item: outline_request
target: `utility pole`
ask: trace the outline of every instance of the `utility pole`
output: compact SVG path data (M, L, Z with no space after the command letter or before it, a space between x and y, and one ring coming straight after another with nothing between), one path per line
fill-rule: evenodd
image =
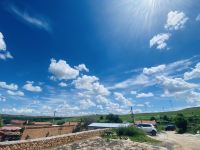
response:
M55 119L54 121L55 118L56 112L57 111L54 111L53 124L54 124Z
M130 109L131 115L131 117L133 121L134 124L135 122L135 117L133 111L133 107L131 105L131 111Z

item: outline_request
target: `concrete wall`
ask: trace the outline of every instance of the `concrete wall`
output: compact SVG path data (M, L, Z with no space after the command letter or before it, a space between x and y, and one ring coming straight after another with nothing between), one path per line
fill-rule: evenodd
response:
M26 126L24 130L22 135L21 140L30 139L40 138L43 137L47 137L59 135L65 134L72 133L73 130L75 126L54 126L34 127L30 127Z
M7 142L0 142L0 150L41 150L46 148L50 148L66 144L72 142L80 140L82 140L93 137L101 135L104 132L109 129L99 129L97 130L93 130L81 132L68 134L57 136L50 137L44 138L35 139L29 140L13 141Z

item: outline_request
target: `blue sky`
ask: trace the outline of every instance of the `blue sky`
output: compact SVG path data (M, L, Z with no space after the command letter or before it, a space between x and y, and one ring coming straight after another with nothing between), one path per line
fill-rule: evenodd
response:
M129 0L125 1L121 0L100 0L89 0L83 1L67 0L54 1L24 0L20 1L8 0L2 0L0 3L0 66L1 70L0 77L0 113L13 114L40 115L52 115L55 110L58 116L68 116L83 115L99 113L114 113L121 114L130 113L130 107L132 106L135 113L165 111L175 110L187 107L200 106L200 55L200 0L179 0L175 1L171 0Z

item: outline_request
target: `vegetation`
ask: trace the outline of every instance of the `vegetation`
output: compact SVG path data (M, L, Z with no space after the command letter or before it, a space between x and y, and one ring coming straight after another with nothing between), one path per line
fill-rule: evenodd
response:
M66 122L63 120L59 120L58 122L57 120L57 125L62 125Z
M113 139L128 139L128 138L133 141L142 142L155 143L159 143L159 141L153 139L147 136L145 132L142 130L133 126L129 126L131 127L124 127L113 129L111 132L111 134L107 134L105 131L105 134L103 136L104 138Z
M185 133L187 130L188 123L183 114L177 114L177 116L175 118L175 123L177 128L177 132L180 133Z
M0 115L0 127L4 126L3 125L3 120Z
M175 124L176 116L179 114L183 114L185 119L187 120L187 129L186 131L191 133L195 133L200 130L200 107L193 107L195 108L182 109L184 110L167 112L152 113L148 113L134 114L135 120L156 120L158 127L157 127L159 131L163 130L167 124ZM54 122L55 124L59 124L62 120L62 122L71 121L75 121L82 122L79 127L82 128L83 131L83 127L87 127L87 125L93 121L94 122L111 122L109 123L116 122L133 122L133 119L130 114L124 115L118 115L111 114L107 115L95 115L76 117L55 117ZM2 115L3 121L4 119L4 124L9 124L11 120L15 119L20 120L29 120L29 122L36 121L44 121L53 122L53 117L46 117L41 116L41 117L26 116Z
M105 117L106 119L106 121L104 122L111 123L122 123L122 121L119 117L118 115L110 114Z

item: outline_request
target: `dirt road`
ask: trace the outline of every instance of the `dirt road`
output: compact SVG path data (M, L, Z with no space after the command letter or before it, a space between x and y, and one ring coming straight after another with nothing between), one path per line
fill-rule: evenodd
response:
M169 132L167 132L159 134L155 138L159 140L164 142L164 143L167 148L167 149L172 150L200 150L200 135L184 134L176 134L175 132L171 131Z

